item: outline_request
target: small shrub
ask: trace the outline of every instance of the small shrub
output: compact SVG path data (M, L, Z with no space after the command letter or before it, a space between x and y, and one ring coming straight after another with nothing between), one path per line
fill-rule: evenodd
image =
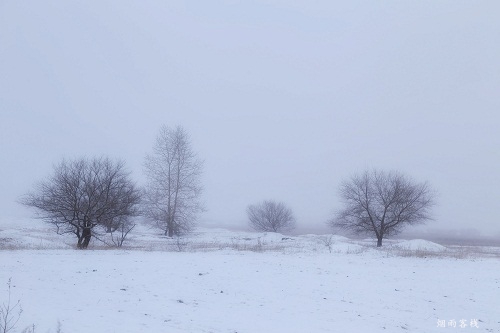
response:
M7 283L8 287L8 293L7 302L1 304L0 309L0 333L7 333L13 331L19 320L21 316L22 312L22 308L19 299L16 303L12 304L11 297L11 279L10 277Z
M333 235L326 236L326 235L320 238L322 242L328 249L331 254L332 252L332 246L335 242L334 243Z
M174 247L175 251L179 252L183 252L187 249L188 243L185 239L184 241L181 237L176 237L175 240L175 245Z

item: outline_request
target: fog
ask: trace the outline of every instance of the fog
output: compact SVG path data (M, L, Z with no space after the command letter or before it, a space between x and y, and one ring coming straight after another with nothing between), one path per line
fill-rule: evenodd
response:
M223 1L0 1L0 143L2 184L0 194L0 223L32 217L32 212L15 201L51 172L53 165L65 158L104 155L124 160L137 183L144 183L143 164L161 125L183 126L190 135L193 147L205 162L203 199L207 210L200 218L200 225L247 228L246 206L267 199L283 201L293 209L300 231L327 231L325 223L340 206L338 185L353 174L372 168L400 171L418 181L428 181L438 194L433 220L425 228L445 230L471 230L486 235L500 233L497 208L500 201L500 59L500 3L496 1L382 1Z

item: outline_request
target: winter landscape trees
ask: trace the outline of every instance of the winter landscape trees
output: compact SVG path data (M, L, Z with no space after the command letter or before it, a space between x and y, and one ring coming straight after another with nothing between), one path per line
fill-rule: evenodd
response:
M295 219L291 209L287 207L284 203L269 200L258 204L250 205L247 209L248 216L250 225L254 230L261 231L277 232L294 230L295 224Z
M144 200L144 214L154 222L169 237L190 231L194 225L198 214L203 211L203 206L200 200L202 189L200 177L202 172L203 163L192 149L188 134L182 127L170 128L163 125L153 147L153 153L146 156L145 171L148 180L145 191Z
M134 217L142 215L153 223L168 237L183 235L192 230L200 213L204 210L201 200L202 187L201 178L203 163L192 149L190 138L182 127L171 128L162 126L155 142L152 153L146 156L144 167L147 182L141 190L132 182L123 162L114 162L105 157L64 160L54 167L52 175L40 183L20 200L22 204L35 209L39 218L55 226L59 234L74 234L77 238L77 248L86 249L92 239L107 233L112 244L119 247L136 224ZM427 182L419 183L396 171L389 172L375 170L356 175L341 184L340 193L344 206L328 223L331 227L358 234L367 233L375 236L380 247L385 237L400 233L406 226L425 222L431 218L431 209L434 204L434 194ZM257 231L272 232L288 232L294 229L296 221L291 209L282 202L269 200L246 207L250 227Z
M54 167L53 174L47 179L39 183L33 192L28 193L21 201L24 205L34 208L37 212L38 217L56 226L59 234L72 233L77 237L77 247L81 249L87 248L92 237L94 228L100 227L106 232L110 232L125 226L130 218L138 214L138 205L140 201L140 192L131 180L123 162L114 162L107 158L82 158L68 161L64 160Z
M72 160L64 160L54 167L52 175L35 186L34 190L21 198L20 203L36 210L37 217L56 226L58 234L74 234L77 238L77 248L82 249L87 248L93 236L97 236L97 230L110 235L111 242L116 246L121 246L129 233L136 225L132 218L141 214L150 219L170 237L188 232L194 225L197 215L204 210L200 198L202 188L200 179L203 163L192 150L187 132L181 126L174 129L162 126L151 155L146 156L145 171L148 182L143 190L139 189L131 180L123 162L114 162L105 157L97 158L83 158Z
M331 227L347 230L359 234L365 233L375 235L377 239L377 247L382 246L382 241L384 237L397 234L406 226L425 222L431 218L430 211L434 203L434 195L428 183L417 183L408 177L398 172L389 172L374 170L358 175L354 175L350 180L346 181L341 185L340 194L344 207L330 222Z

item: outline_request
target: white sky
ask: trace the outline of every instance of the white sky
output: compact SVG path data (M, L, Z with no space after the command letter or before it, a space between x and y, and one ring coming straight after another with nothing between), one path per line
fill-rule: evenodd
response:
M53 165L65 157L105 155L125 160L135 179L141 184L143 156L150 151L161 124L184 126L191 136L194 148L205 161L204 198L208 210L201 218L202 225L215 224L246 226L246 206L265 199L285 201L295 212L300 228L320 228L339 206L338 187L342 180L366 168L396 169L420 181L427 180L439 192L436 221L428 224L429 228L476 228L486 233L500 233L498 211L500 197L500 1L279 1L16 1L0 0L0 174L3 178L0 193L0 221L32 216L32 212L16 203L18 197L31 189L34 183L50 174Z

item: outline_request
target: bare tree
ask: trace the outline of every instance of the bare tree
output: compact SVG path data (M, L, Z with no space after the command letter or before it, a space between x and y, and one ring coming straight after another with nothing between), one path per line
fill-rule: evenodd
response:
M366 233L375 235L377 239L377 247L382 246L382 241L384 237L400 233L404 227L425 222L431 219L430 212L435 203L434 194L427 182L417 184L409 178L398 172L388 172L373 170L352 177L349 181L345 181L341 186L340 193L344 206L329 223L332 227L347 230L359 234Z
M156 140L152 154L146 156L145 171L148 181L145 192L144 211L145 216L151 219L168 237L177 236L190 231L195 224L198 214L204 210L200 199L202 188L200 179L202 172L203 163L192 150L189 136L182 127L170 128L163 125Z
M295 229L295 219L291 209L287 207L284 203L272 201L265 201L261 203L249 206L247 210L250 226L257 231L265 231L274 232L289 231Z
M138 205L140 201L140 192L129 178L129 173L125 171L123 162L113 162L107 158L96 158L90 159L83 158L70 161L63 161L54 167L53 175L46 180L39 183L35 190L20 200L22 204L36 209L39 218L56 226L59 234L74 233L78 239L77 246L81 250L87 248L92 237L95 227L100 227L105 231L111 230L130 217L138 215Z

